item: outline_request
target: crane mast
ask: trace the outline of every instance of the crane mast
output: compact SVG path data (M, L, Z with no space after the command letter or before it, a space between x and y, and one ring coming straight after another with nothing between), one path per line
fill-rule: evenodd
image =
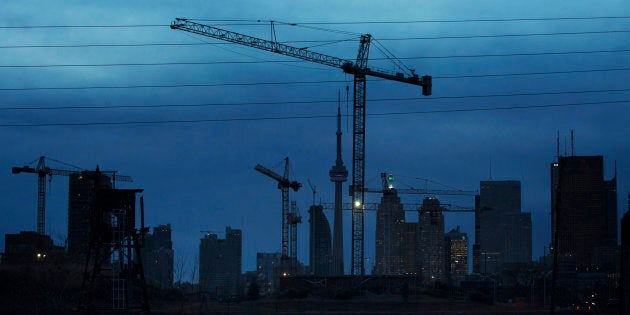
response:
M69 176L81 173L79 170L72 170L54 169L47 166L45 156L40 156L36 167L34 168L28 165L16 167L12 167L12 174L27 173L38 174L37 212L37 233L43 235L45 234L46 183L47 175L51 180L53 175L62 176ZM113 176L112 181L124 181L131 182L132 180L130 176L120 175L116 175L116 171L103 171L103 173L111 174Z
M285 166L284 175L282 176L271 170L259 164L255 166L255 170L277 181L278 185L277 187L281 190L282 196L282 237L281 242L282 254L281 258L285 260L289 258L289 217L289 188L290 188L297 192L302 185L298 181L289 181L289 158L285 156ZM295 259L298 257L290 257Z
M170 25L171 29L180 30L242 45L308 61L342 69L346 73L354 75L353 133L353 158L352 181L350 188L353 208L352 213L352 252L351 275L364 275L364 188L365 158L365 128L366 76L371 76L421 86L423 96L431 95L432 85L432 77L427 75L420 77L412 71L410 77L400 73L391 73L381 70L373 70L367 66L371 35L367 34L361 35L359 50L355 62L349 60L311 51L307 49L299 48L272 41L262 39L198 23L182 18L176 18Z

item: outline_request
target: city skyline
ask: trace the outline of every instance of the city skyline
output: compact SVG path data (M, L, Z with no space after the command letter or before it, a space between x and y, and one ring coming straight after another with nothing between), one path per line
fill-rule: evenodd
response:
M343 157L350 172L352 143L345 102L345 86L352 81L339 70L299 63L243 47L219 45L217 41L189 36L166 27L174 17L308 22L456 20L473 19L548 18L580 16L615 16L629 8L627 3L614 1L595 10L589 3L577 1L569 13L560 5L540 1L523 4L497 5L497 1L482 1L473 9L449 0L440 4L401 3L397 6L369 3L356 15L347 3L328 6L299 4L286 8L279 1L260 8L249 2L215 5L162 3L148 16L142 4L130 5L125 13L104 4L73 8L63 5L54 8L34 1L40 15L27 6L9 3L2 14L6 26L49 25L120 25L159 24L165 27L34 29L0 29L5 35L4 46L45 45L180 43L193 45L172 47L0 48L4 66L30 65L165 62L253 62L263 60L283 60L277 63L182 66L0 68L6 78L0 91L6 107L113 106L126 105L279 103L275 105L141 109L4 111L0 123L0 137L7 148L0 159L1 212L10 219L0 223L1 235L36 230L36 175L12 175L9 170L44 155L91 170L98 166L132 176L135 182L117 184L122 188L143 188L148 227L171 222L175 258L193 260L203 230L221 230L227 225L243 231L243 270L255 270L256 252L280 252L280 200L276 185L252 170L256 164L275 166L286 156L291 157L293 178L304 184L309 180L317 187L317 201L334 202L334 187L328 172L335 159L337 91L342 90ZM475 190L481 180L519 180L522 184L522 211L531 212L533 229L532 259L537 259L550 242L549 164L556 160L556 133L560 130L562 154L570 147L569 132L575 130L575 155L604 155L604 178L611 178L617 160L618 205L624 205L628 190L630 145L623 137L629 133L627 103L534 109L368 116L366 139L366 187L380 187L380 172L394 173L398 183L423 189L426 178L464 190ZM382 99L420 98L420 88L369 80L367 114L616 101L625 101L626 91L579 94L587 90L626 90L627 72L619 71L448 79L452 76L626 68L628 52L600 53L502 57L402 59L419 74L434 75L433 97L408 101L376 101ZM628 33L415 40L384 40L398 38L607 31L623 29L624 20L564 21L437 23L328 25L322 27L372 35L399 58L438 56L559 52L627 49ZM67 231L68 178L54 177L49 185L46 229L57 244ZM9 127L3 125L35 123L179 120L309 116L320 116L325 118L142 125ZM340 40L354 35L332 35L308 29L276 25L277 40ZM60 90L27 90L39 87L52 87L208 84L249 83L253 86ZM374 261L375 211L366 214L366 272L371 271ZM459 225L474 243L473 214L445 214L446 231ZM326 45L312 49L351 59L356 57L357 41L342 46ZM224 25L229 29L269 39L269 24L262 22L255 26ZM298 259L308 262L308 223L299 225ZM348 274L350 243L350 213L344 212L344 264ZM308 209L313 196L307 188L293 194L301 209ZM569 90L577 93L448 99L455 96L552 93ZM472 197L438 197L443 202L473 207ZM401 195L401 203L421 203L422 196ZM266 82L302 82L306 81L337 81L332 83L260 84ZM379 67L381 56L375 46L370 55ZM379 195L366 194L366 202L378 202ZM281 102L310 102L325 100L331 103L285 104ZM416 222L417 212L407 213L407 222ZM344 203L350 201L344 183ZM332 223L332 210L324 210ZM618 218L627 210L619 206Z

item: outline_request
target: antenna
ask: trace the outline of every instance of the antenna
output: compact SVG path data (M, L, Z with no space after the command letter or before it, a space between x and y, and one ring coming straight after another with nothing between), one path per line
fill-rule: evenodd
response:
M556 156L557 160L559 160L560 154L560 140L559 129L557 132L556 147L557 145L556 152Z
M574 131L575 130L571 129L571 156L574 156Z

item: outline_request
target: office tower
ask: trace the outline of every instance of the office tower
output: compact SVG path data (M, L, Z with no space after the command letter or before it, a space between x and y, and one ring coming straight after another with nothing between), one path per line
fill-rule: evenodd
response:
M604 180L603 156L559 156L557 163L551 164L552 224L552 248L558 236L558 254L563 257L570 257L574 260L578 271L611 270L616 268L617 230L617 208L616 175L609 181Z
M309 210L310 236L309 250L310 248L309 262L312 275L319 276L327 276L331 275L332 260L331 243L331 233L329 223L323 211L323 207L321 206L312 205Z
M418 253L417 257L418 261L418 267L424 284L431 284L437 281L443 282L446 280L445 269L446 262L445 259L444 223L444 218L439 200L434 197L426 197L419 211L418 228L418 242L417 247Z
M503 264L531 263L531 214L521 212L521 181L508 180L506 181L481 181L479 198L476 203L475 226L476 242L474 246L473 271L484 274L496 272Z
M384 192L377 210L376 227L376 244L374 273L378 275L400 275L405 273L404 260L404 248L403 248L405 228L405 214L402 205L395 189L386 189Z
M418 223L414 222L405 222L404 225L403 250L403 274L410 275L416 275L417 273L416 252L417 254L417 243Z
M451 230L450 232L446 233L445 240L445 248L446 270L447 280L450 284L458 286L465 278L468 273L468 235L460 231L460 227L458 225L457 228Z
M279 279L282 267L281 264L281 253L262 253L258 252L256 256L257 270L261 279L262 277L262 284L260 289L260 293L265 295L274 292L279 286Z
M78 174L72 174L69 178L68 205L68 223L67 246L68 253L75 257L73 259L84 259L87 254L87 250L89 242L90 224L90 219L96 191L102 189L111 189L112 185L110 177L98 171L84 171Z
M199 258L199 282L200 289L216 297L226 297L239 295L239 282L241 274L242 250L242 235L241 230L233 229L228 226L225 233L225 239L219 239L217 235L212 233L207 233L200 243Z
M343 245L343 231L342 200L343 192L342 183L348 180L348 172L342 160L341 147L341 138L342 134L341 129L341 119L340 106L338 106L336 141L336 162L329 172L330 180L335 183L335 193L333 239L333 250L332 275L344 275Z
M153 234L145 234L144 248L142 250L142 254L145 277L147 284L160 289L167 289L173 287L174 257L174 252L171 237L171 226L169 224L157 226L153 228Z

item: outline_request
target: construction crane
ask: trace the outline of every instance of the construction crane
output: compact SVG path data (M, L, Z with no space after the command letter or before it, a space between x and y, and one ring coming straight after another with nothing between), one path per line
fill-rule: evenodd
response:
M367 66L370 44L373 37L369 34L361 35L358 53L355 61L340 58L311 51L307 49L294 47L276 42L274 32L270 41L198 23L182 18L176 18L170 25L171 29L180 30L242 45L341 69L345 72L354 76L353 129L353 158L352 181L350 188L353 206L352 221L352 258L351 271L352 275L364 275L364 222L363 218L365 159L366 77L370 76L415 85L422 87L422 94L426 96L431 95L432 85L432 77L427 75L420 77L413 70L409 69L410 74L406 75L400 72L392 73L381 70L373 70Z
M298 224L302 222L302 218L299 212L296 201L291 201L291 206L289 214L288 213L287 223L289 226L290 241L289 245L290 271L292 275L296 275L298 262L297 255L297 240Z
M289 188L290 188L297 192L301 188L302 184L296 181L289 181L289 158L285 156L285 164L284 175L282 176L271 170L259 164L255 166L255 170L277 181L278 183L278 189L280 189L282 193L282 236L281 245L282 251L281 258L285 260L289 258L288 247L288 243L289 207Z
M46 166L46 160L45 156L40 156L37 163L36 167L34 168L28 165L34 163L34 161L24 166L12 168L12 174L27 173L33 173L38 175L37 212L37 233L43 235L45 234L45 217L46 195L46 177L48 176L50 182L53 175L60 176L70 176L74 174L80 174L83 170L72 170L54 169ZM130 182L132 181L131 177L122 175L117 175L115 171L99 171L102 173L108 174L112 176L112 181L125 181ZM47 159L63 164L68 164L49 158ZM99 170L98 165L96 170Z
M471 191L455 189L445 190L426 189L408 188L402 189L394 187L394 177L391 173L389 174L383 172L379 175L381 176L381 189L368 188L364 188L364 191L370 193L386 193L395 191L399 194L414 194L437 195L454 195L475 196L479 194L477 191Z

